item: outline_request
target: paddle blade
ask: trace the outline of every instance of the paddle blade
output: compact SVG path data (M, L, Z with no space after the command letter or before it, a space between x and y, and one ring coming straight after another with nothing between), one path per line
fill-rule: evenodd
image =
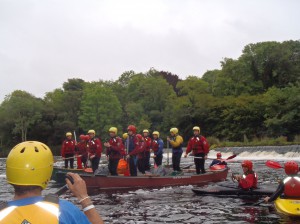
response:
M235 158L237 155L234 154L234 155L228 157L226 160L229 160Z
M265 165L269 167L274 169L278 169L283 168L278 162L269 160L267 161L266 161Z

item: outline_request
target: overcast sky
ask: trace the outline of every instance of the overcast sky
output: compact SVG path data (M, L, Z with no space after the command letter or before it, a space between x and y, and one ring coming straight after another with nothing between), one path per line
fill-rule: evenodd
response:
M159 0L12 0L0 0L0 102L13 91L19 89L27 91L38 97L43 97L45 93L61 87L68 78L81 78L86 81L109 80L116 80L124 71L146 72L152 67L158 70L169 71L183 79L190 75L202 76L205 71L220 68L220 62L224 57L237 58L241 53L244 46L250 43L266 41L300 40L300 1L296 0Z

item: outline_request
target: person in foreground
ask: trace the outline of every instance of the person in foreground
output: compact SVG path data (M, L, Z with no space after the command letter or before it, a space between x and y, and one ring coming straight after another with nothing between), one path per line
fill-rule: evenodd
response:
M57 195L50 194L43 197L42 192L46 187L51 177L53 166L53 156L49 147L41 142L33 141L27 141L16 145L10 152L7 158L6 165L6 170L7 182L14 187L14 196L13 200L6 203L0 209L0 224L6 223L15 224L54 223L67 224L104 223L88 196L86 186L84 181L78 174L68 173L69 176L73 178L74 184L66 180L68 186L71 191L78 200L82 207L83 212L69 201L59 199Z
M280 183L278 187L274 193L269 197L264 198L265 202L271 202L277 199L279 196L284 195L285 198L299 198L300 196L300 177L296 176L299 171L299 169L298 164L294 161L287 161L284 166L285 172L288 176L282 181Z
M222 159L222 155L219 151L216 155L218 157L212 161L210 165L210 167L214 166L215 165L227 165L227 163Z
M244 160L241 165L244 173L243 175L233 175L232 178L238 181L238 187L239 187L245 190L249 190L257 188L257 175L253 170L253 164L252 162L248 160Z

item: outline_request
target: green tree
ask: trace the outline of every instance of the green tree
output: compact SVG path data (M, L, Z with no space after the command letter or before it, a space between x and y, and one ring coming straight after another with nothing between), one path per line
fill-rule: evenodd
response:
M83 95L80 108L79 122L79 126L84 130L95 129L98 135L107 135L108 127L115 126L120 127L120 122L122 110L121 105L115 93L102 82L93 82L91 83L86 83L83 90Z
M41 117L42 103L41 99L39 99L27 92L19 90L16 90L5 98L1 105L1 115L2 119L5 119L7 123L13 124L13 130L6 130L9 132L20 135L22 141L26 141L27 139L28 130L35 124L40 121Z

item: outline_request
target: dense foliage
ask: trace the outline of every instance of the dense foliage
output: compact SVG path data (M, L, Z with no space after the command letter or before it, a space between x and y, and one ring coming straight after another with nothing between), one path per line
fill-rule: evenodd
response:
M125 72L115 81L108 81L86 82L81 79L70 79L60 88L46 94L44 99L37 98L26 92L17 90L7 96L0 106L0 132L1 144L8 146L27 139L39 140L52 145L60 145L66 131L76 131L77 135L85 133L90 129L95 129L98 135L105 140L108 136L107 131L110 126L117 126L121 133L126 131L127 124L135 124L140 132L146 128L152 131L157 130L162 133L162 137L166 137L170 128L174 126L178 127L186 141L191 135L191 128L195 125L199 125L203 135L230 141L242 141L267 137L274 137L285 136L290 140L299 135L300 129L300 41L286 41L281 43L277 42L265 42L247 45L238 59L225 58L221 63L221 70L207 71L202 77L190 76L183 80L170 73L151 69L145 74L132 71Z

